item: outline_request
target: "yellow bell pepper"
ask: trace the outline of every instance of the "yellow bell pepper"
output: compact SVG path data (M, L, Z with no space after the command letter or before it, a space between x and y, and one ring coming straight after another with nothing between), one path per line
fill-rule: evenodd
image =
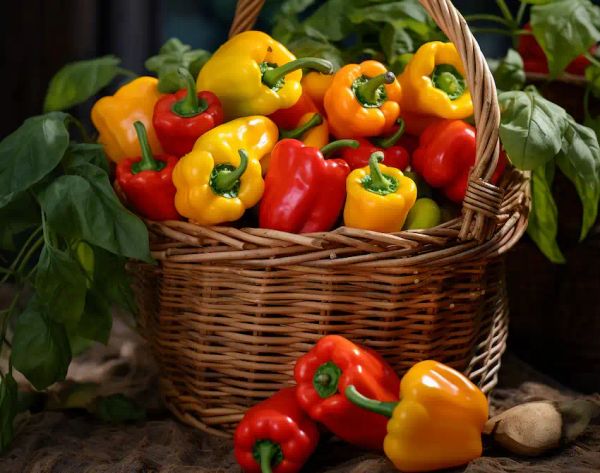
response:
M91 112L91 119L99 134L98 141L103 145L108 158L117 163L126 158L141 156L142 152L134 126L135 121L141 121L147 130L148 141L153 154L158 155L163 153L160 143L153 128L152 121L154 107L161 95L158 90L158 81L155 77L143 76L132 81L123 86L112 96L107 96L100 99L93 106Z
M408 213L416 201L417 189L414 181L404 175L399 169L379 164L385 156L379 151L372 154L369 161L369 166L352 171L346 180L347 196L344 212L344 222L345 226L381 232L399 232L403 226Z
M415 113L440 117L448 119L463 119L473 115L473 102L466 81L466 73L460 57L454 44L436 41L427 43L420 47L399 77L403 92L400 103L402 110Z
M325 93L332 83L334 76L315 72L310 72L302 78L301 84L303 92L307 94L320 111L324 112L324 101Z
M391 418L387 425L387 435L384 441L384 451L397 468L404 472L423 472L459 466L481 456L482 450L482 440L481 435L488 417L488 404L485 395L467 378L455 370L436 361L427 360L416 364L405 374L400 383L400 402L380 402L369 399L361 395L354 386L347 387L345 393L347 398L356 405Z
M302 89L300 84L303 68L315 69L331 75L334 66L328 61L316 58L304 58L298 59L280 43L264 33L256 31L246 31L235 36L221 46L202 68L197 79L197 89L210 91L217 95L222 103L226 119L255 115L268 115L279 109L292 107L300 97Z
M271 151L278 139L278 128L270 119L260 116L253 116L234 120L212 129L201 136L196 142L191 152L180 159L173 171L173 182L176 188L175 207L180 214L201 225L214 225L237 220L242 217L246 209L255 205L261 199L264 189L264 182L262 178L260 160Z

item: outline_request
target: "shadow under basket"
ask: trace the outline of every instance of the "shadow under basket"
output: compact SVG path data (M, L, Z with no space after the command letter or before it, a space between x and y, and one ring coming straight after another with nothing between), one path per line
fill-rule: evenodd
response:
M456 46L464 63L474 104L478 134L477 161L472 170L461 216L432 229L388 234L342 227L330 232L298 235L258 228L205 227L185 222L148 222L152 253L159 265L130 264L139 310L139 324L160 365L160 391L169 409L183 422L217 435L230 435L247 408L293 382L292 371L297 358L307 352L322 335L338 334L377 350L401 376L413 363L434 358L466 373L486 394L495 386L507 335L508 319L504 256L526 229L530 200L528 175L509 168L497 186L488 183L498 160L498 130L500 118L494 82L484 58L466 24L449 0L420 0L427 11ZM263 2L259 0L239 0L232 34L251 27Z

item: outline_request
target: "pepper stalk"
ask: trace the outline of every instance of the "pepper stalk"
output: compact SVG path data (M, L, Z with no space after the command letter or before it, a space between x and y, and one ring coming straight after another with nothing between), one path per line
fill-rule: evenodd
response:
M155 159L148 141L147 133L144 124L140 121L136 121L134 125L140 146L141 150L141 160L133 164L131 168L131 173L136 174L143 171L161 171L166 166L165 162Z

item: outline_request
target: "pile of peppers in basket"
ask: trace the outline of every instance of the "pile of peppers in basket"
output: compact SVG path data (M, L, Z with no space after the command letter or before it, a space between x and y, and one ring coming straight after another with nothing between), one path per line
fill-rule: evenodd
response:
M326 429L344 441L361 448L384 452L398 470L406 472L423 472L460 466L482 455L482 432L488 417L488 404L485 395L463 375L443 364L430 360L417 363L400 379L378 354L337 335L324 336L308 353L297 360L294 371L295 386L284 389L248 410L235 431L234 439L236 459L245 473L296 473L304 466L318 445L320 430Z
M194 78L185 67L178 70L185 87L174 94L160 95L155 77L140 77L123 86L112 96L101 98L92 108L92 119L108 157L116 163L116 190L131 209L150 221L185 219L201 225L239 224L295 233L325 232L341 225L372 231L389 232L434 227L452 212L452 204L460 204L465 196L470 170L475 162L476 130L465 121L473 115L473 105L465 77L465 70L453 43L431 42L424 45L408 60L404 71L397 77L383 64L373 60L346 65L335 72L330 61L309 57L297 58L281 44L262 32L250 31L235 36L220 47ZM492 182L496 183L505 168L506 157L502 155ZM257 218L258 222L248 224L248 218Z

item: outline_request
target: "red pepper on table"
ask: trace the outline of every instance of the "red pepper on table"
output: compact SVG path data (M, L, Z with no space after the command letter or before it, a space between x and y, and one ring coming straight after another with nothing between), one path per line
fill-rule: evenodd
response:
M314 114L320 112L312 100L307 94L303 92L298 101L292 106L288 108L278 110L268 116L280 129L295 129L302 117L309 113Z
M172 172L178 161L177 157L169 155L153 156L149 145L145 126L138 120L134 125L142 151L142 157L126 158L118 163L116 169L116 178L117 184L129 203L137 213L148 219L160 221L167 220L176 220L180 218L174 203L176 189L172 181Z
M476 159L476 129L462 120L442 120L431 125L421 134L419 147L412 155L412 165L414 169L431 187L438 188L453 202L460 203L464 199L468 183L468 175ZM490 181L494 184L498 181L504 171L506 164L506 154L501 151L497 167Z
M399 145L398 143L404 133L405 125L403 120L399 120L399 126L390 136L377 140L373 139L370 141L364 138L356 139L359 143L359 148L348 148L342 149L340 155L349 165L352 170L368 166L371 155L375 152L382 151L384 155L384 159L382 163L389 167L393 167L398 169L403 170L408 166L410 157L408 152L404 147Z
M223 123L224 116L221 104L216 95L209 91L196 92L196 83L189 71L185 68L181 68L177 71L186 82L186 88L175 93L166 95L159 99L155 106L153 116L153 125L164 152L180 157L190 152L198 138L207 131Z
M259 215L259 227L295 233L306 233L327 231L331 229L340 215L346 197L346 179L351 170L343 159L332 159L326 160L325 156L343 146L359 146L355 140L341 140L330 143L319 150L294 139L284 139L276 144L271 153L270 166L265 181L265 190L260 204Z
M533 34L524 34L519 36L518 51L523 58L525 71L534 73L545 74L549 74L548 61L545 53ZM567 66L566 71L571 74L582 76L585 74L585 70L591 63L583 54L577 57ZM533 31L529 22L523 26L525 30ZM590 48L590 53L594 54L598 47L595 45Z
M249 409L235 431L234 438L234 453L238 463L246 473L295 473L299 471L316 448L319 438L319 434L316 424L307 415L298 404L296 397L296 388L286 388Z
M347 387L353 384L362 395L381 401L398 401L400 380L391 367L376 353L337 335L330 335L321 338L315 347L297 361L294 372L294 376L297 384L297 395L299 403L312 419L322 423L332 432L344 441L360 447L381 450L386 433L387 420L381 416L361 409L351 403L344 394Z

